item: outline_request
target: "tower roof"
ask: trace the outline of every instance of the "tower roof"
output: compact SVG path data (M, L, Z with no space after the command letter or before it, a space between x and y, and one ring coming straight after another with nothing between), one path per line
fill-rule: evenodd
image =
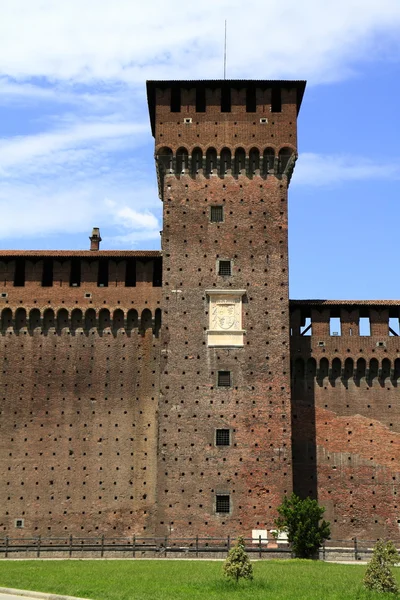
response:
M155 124L156 88L162 89L171 88L205 88L212 89L229 87L230 88L243 89L251 86L263 89L276 88L291 88L295 87L297 90L297 113L299 112L306 85L306 80L256 80L234 79L217 79L213 80L150 80L146 81L148 104L153 137L155 132Z

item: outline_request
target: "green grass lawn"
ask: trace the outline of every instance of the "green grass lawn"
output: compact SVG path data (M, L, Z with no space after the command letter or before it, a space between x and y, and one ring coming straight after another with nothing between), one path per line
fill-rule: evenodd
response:
M70 560L44 561L40 560L0 561L0 586L76 596L97 600L226 600L230 599L251 600L265 599L282 600L382 600L387 596L393 600L393 596L368 593L363 590L361 581L366 567L361 565L342 565L300 560L280 561L267 560L254 563L254 578L252 582L241 581L238 585L225 579L222 574L222 562L210 561L176 561L166 560L112 560L108 561ZM395 569L396 575L400 576L400 569Z

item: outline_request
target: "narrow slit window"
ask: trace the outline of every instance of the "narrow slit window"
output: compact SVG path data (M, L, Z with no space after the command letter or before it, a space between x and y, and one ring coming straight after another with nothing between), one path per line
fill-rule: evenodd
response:
M230 430L228 429L217 429L216 432L216 446L229 446L230 444Z
M218 371L218 387L230 387L231 385L231 372L229 371Z
M125 286L128 287L135 287L136 285L136 259L134 258L128 258L126 262L125 277Z
M226 494L227 495L216 495L216 513L224 513L226 514L230 512L230 496Z
M256 104L256 88L252 86L249 86L246 90L246 112L256 112L257 105Z
M98 281L97 283L98 287L108 287L109 271L109 263L108 259L100 259L98 263Z
M281 112L282 110L281 92L281 88L272 88L271 97L271 112Z
M174 87L172 88L171 89L171 112L180 112L181 110L181 89L178 87Z
M53 259L44 259L43 263L42 282L42 286L45 287L52 287L53 285Z
M160 258L155 258L153 264L153 287L161 287L162 285L162 259Z
M198 87L196 90L196 112L205 112L206 110L206 91L204 87Z
M219 267L218 274L221 276L231 276L232 272L231 263L231 261L227 260L223 260L219 261Z
M81 281L81 263L80 259L76 258L72 258L71 260L70 279L70 286L75 287L80 287Z
M210 221L213 222L218 223L223 222L223 206L211 206L210 213Z
M221 112L231 112L231 88L226 86L225 86L221 88Z
M25 286L25 259L23 258L17 258L15 263L14 284L15 287L21 287Z

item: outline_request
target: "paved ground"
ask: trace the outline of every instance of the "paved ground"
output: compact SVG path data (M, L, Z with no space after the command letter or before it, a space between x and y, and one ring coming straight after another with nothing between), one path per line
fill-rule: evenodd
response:
M37 598L34 599L34 598L27 596L23 596L10 594L0 593L0 600L37 600Z
M85 599L81 599L69 596L49 594L37 592L33 592L24 590L20 590L12 588L6 588L2 587L4 588L0 588L0 600L87 600Z
M13 594L3 594L1 591L0 596L0 600L38 600L36 596L36 598L32 598L32 596L16 596Z

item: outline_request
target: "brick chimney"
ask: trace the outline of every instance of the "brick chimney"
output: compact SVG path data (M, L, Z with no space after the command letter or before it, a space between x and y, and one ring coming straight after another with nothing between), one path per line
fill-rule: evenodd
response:
M93 251L98 251L100 247L100 243L102 239L100 235L100 229L96 227L94 227L92 231L92 235L90 236L89 237L91 243L90 246L90 250Z

